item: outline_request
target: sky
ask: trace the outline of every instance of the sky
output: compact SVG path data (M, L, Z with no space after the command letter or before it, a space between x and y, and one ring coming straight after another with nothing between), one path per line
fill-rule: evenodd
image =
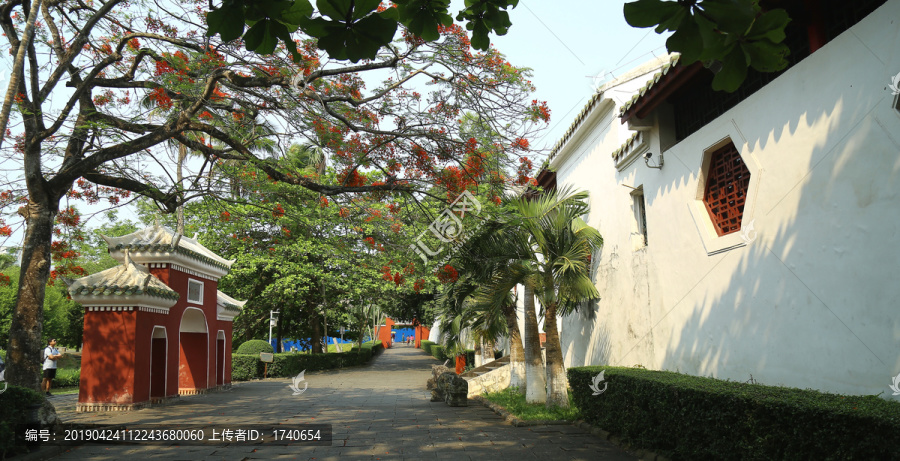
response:
M613 78L656 56L666 55L665 38L657 34L651 29L635 29L626 23L622 10L625 2L603 0L554 1L520 0L517 7L509 14L513 25L506 36L492 36L492 42L513 65L532 68L534 73L533 83L537 88L536 98L547 101L551 111L549 129L531 145L537 148L551 148L565 132L599 85L611 71ZM462 1L453 1L453 10L462 8Z
M622 11L625 2L603 0L570 0L554 1L520 0L517 7L509 11L513 26L505 36L492 35L492 43L514 66L531 68L533 72L532 83L538 88L533 98L547 101L551 112L549 127L530 143L537 150L545 149L544 154L548 153L568 128L599 85L654 57L666 54L665 37L658 35L651 29L636 29L626 24ZM13 57L0 55L0 85L5 90ZM19 245L23 228L19 227L11 238L0 241L0 245ZM463 6L463 0L453 0L451 6L453 17ZM120 217L135 219L132 213L126 211ZM81 204L82 211L86 213L85 205Z

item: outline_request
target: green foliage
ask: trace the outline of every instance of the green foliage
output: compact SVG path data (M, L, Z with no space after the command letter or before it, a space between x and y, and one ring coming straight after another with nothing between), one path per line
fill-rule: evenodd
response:
M290 52L296 62L300 62L303 58L290 34L298 30L318 39L318 47L324 50L334 59L357 62L364 59L374 59L381 48L390 44L399 25L406 27L410 33L426 41L436 41L439 37L439 26L452 26L453 20L449 12L449 0L397 0L396 6L378 12L381 0L317 0L316 5L319 15L315 17L313 7L309 0L225 0L219 8L212 9L207 16L208 36L220 35L224 42L243 37L246 49L263 55L273 53L281 41ZM471 45L476 49L487 50L490 44L489 34L505 35L511 24L507 10L516 6L519 0L480 0L466 2L466 7L458 13L457 20L465 22L468 30L472 31Z
M279 353L274 355L274 361L266 367L265 363L260 361L258 355L232 354L232 381L240 381L262 378L264 374L271 378L284 377L294 377L302 371L316 371L341 368L366 364L372 358L374 354L383 350L383 344L379 341L365 343L362 348L353 348L349 352L320 354Z
M7 390L0 395L0 460L24 451L24 434L14 432L17 426L25 423L28 412L27 406L33 404L40 404L44 397L34 390L17 386L8 385Z
M621 437L626 444L653 450L675 459L891 459L900 451L900 403L881 399L875 396L844 396L807 390L724 381L669 372L627 368L595 367L569 368L568 377L575 403L581 410L585 420ZM606 387L604 393L594 396L590 386L602 370Z
M513 387L494 393L487 393L483 395L485 399L498 405L504 408L520 420L527 421L539 420L546 421L574 421L582 417L572 395L569 396L570 402L569 407L565 408L556 406L552 407L548 407L543 404L535 404L527 403L525 394L519 392L518 388Z
M241 344L236 351L239 354L255 355L258 360L260 352L272 353L274 351L271 345L267 341L261 340L250 340Z
M80 369L58 368L56 376L54 379L53 384L54 388L71 387L78 387L80 384Z
M748 66L765 73L784 69L789 64L785 58L789 53L789 49L783 42L785 38L784 29L791 20L784 9L773 9L762 12L757 0L712 0L690 1L638 0L624 5L624 14L627 22L635 28L656 27L656 32L674 31L667 41L668 51L681 53L681 64L688 65L697 61L709 62L720 61L722 68L713 79L712 86L714 90L735 91L746 78Z

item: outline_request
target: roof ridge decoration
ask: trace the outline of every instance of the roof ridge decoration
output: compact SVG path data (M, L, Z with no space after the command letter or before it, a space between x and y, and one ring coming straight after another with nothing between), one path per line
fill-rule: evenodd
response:
M91 304L90 300L100 297L110 297L125 298L143 295L158 298L169 301L173 304L179 299L180 295L150 273L148 269L133 261L126 254L126 263L100 272L77 279L69 287L69 292L77 302L84 304Z
M573 122L557 143L555 145L550 152L549 159L553 159L572 136L593 108L596 103L601 100L604 93L601 91L595 93L575 118Z
M221 291L217 290L217 305L218 315L221 316L232 318L241 312L243 307L247 301L238 301Z
M674 55L667 64L666 64L648 80L642 88L627 101L622 106L619 111L620 117L632 107L666 75L679 63L680 55Z
M111 252L120 251L165 253L169 252L177 253L210 266L217 268L222 271L227 272L235 260L226 260L199 243L196 238L189 238L157 223L150 227L119 237L101 236L107 244Z
M617 161L619 160L619 156L626 152L637 139L642 136L640 131L634 131L631 135L621 146L612 153L612 158Z
M553 159L574 134L587 117L598 101L602 100L605 90L605 86L593 95L576 117L568 129L552 149L548 159ZM630 107L664 75L668 73L670 69L678 63L681 54L674 53L670 56L668 62L664 64L642 88L639 93L635 95L620 108L619 115L623 114L627 107Z

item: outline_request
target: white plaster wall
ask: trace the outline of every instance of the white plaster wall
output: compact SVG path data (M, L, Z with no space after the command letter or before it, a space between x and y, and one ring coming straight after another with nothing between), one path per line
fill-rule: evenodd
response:
M559 185L572 184L591 193L593 207L588 221L603 233L605 244L598 261L596 284L603 298L592 308L563 319L562 338L567 367L590 364L635 365L742 381L753 377L757 382L854 394L880 394L890 398L890 380L900 372L900 284L896 283L900 249L896 243L900 222L900 118L888 85L900 66L900 0L893 0L722 116L665 152L664 169L647 169L641 159L619 173L609 155L631 134L610 113L583 129L582 143L570 143L555 161ZM690 212L696 198L703 151L728 135L754 171L749 195L756 201L745 209L744 226L752 220L758 237L748 245L709 257L702 235L705 216ZM621 185L645 187L649 246L634 251L631 190ZM659 154L658 125L647 136L653 153Z

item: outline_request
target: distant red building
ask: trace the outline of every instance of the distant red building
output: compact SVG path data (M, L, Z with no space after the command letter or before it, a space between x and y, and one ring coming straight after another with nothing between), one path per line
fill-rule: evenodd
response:
M105 237L110 253L121 265L77 280L68 288L72 298L84 306L84 344L77 411L110 411L138 409L150 403L230 385L232 322L244 303L233 299L217 290L218 279L229 272L232 261L225 260L196 241L158 225L121 237Z

